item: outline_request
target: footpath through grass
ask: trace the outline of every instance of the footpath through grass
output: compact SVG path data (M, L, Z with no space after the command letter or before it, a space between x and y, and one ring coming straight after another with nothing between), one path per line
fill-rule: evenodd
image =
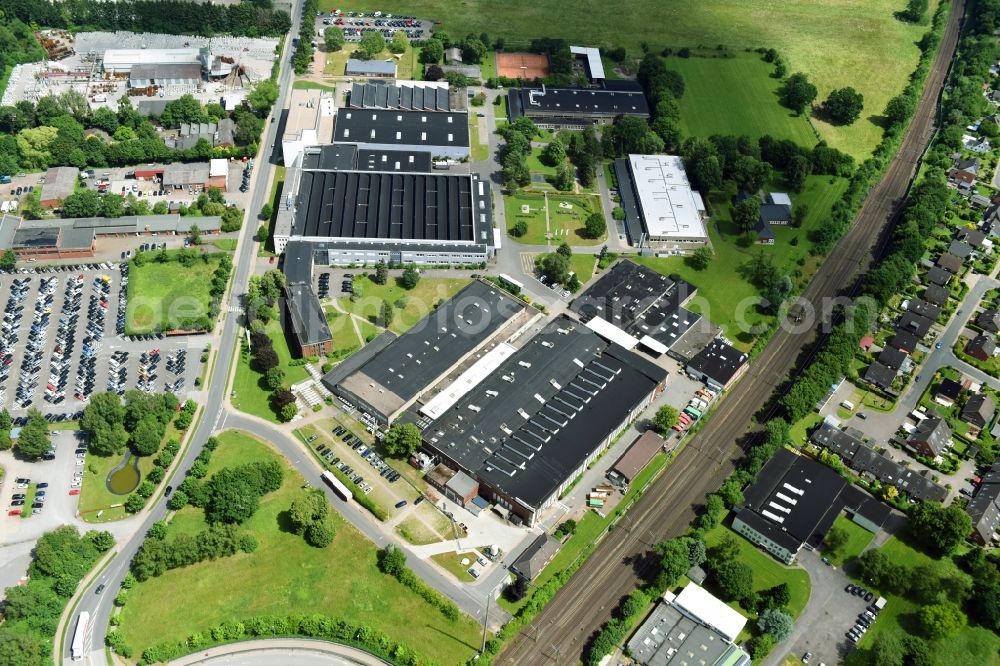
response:
M365 275L354 278L355 297L340 297L337 302L341 309L358 316L371 327L360 332L366 337L371 332L374 324L379 318L383 300L393 306L394 315L389 329L398 334L403 333L432 311L435 304L446 301L471 281L467 278L421 278L416 287L411 290L407 290L400 286L394 276L390 276L385 285L378 285Z
M256 514L242 526L259 540L258 550L174 570L134 586L121 616L125 641L138 655L148 645L180 639L223 622L261 614L304 614L319 613L370 626L441 664L462 664L474 654L480 639L479 626L465 615L453 623L393 578L377 571L375 547L333 510L331 516L337 530L334 542L328 548L315 549L289 530L285 513L293 501L307 493L306 485L318 486L318 479L304 479L265 443L241 432L227 431L219 435L221 443L211 459L210 474L224 467L262 459L274 459L284 467L285 477L281 489L264 497ZM205 526L203 510L187 507L176 514L167 534L194 533Z

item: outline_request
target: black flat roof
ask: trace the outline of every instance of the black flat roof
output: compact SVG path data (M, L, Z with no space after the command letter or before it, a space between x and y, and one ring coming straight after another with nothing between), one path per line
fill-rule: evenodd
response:
M470 144L469 120L467 112L431 112L377 109L342 109L338 109L334 139L337 143L379 144L426 146L429 150L439 146L468 148Z
M683 304L696 293L696 289L685 281L672 279L648 268L627 260L621 260L571 303L571 310L579 314L582 320L586 322L595 317L600 317L637 338L647 335L669 348L702 319L700 315L683 308Z
M846 480L827 466L813 460L799 456L785 449L779 449L761 470L756 481L744 491L745 501L740 516L744 520L743 511L752 511L789 534L800 542L818 545L843 506L838 497L847 485Z
M311 285L315 249L313 244L301 241L291 241L286 246L283 262L283 272L288 285L304 284Z
M57 247L60 229L57 227L31 227L29 228L20 228L15 231L11 248L16 249L24 248Z
M357 170L362 171L403 172L431 172L433 168L431 151L415 150L385 150L366 148L351 144L327 144L309 148L303 152L302 169L334 170L343 171Z
M649 107L643 92L634 90L613 90L585 88L544 88L546 89L511 88L508 93L509 109L512 121L523 115L544 115L589 118L596 117L614 117L620 115L635 115L643 117L649 117Z
M423 432L425 443L493 487L535 509L552 495L599 445L667 376L666 371L613 343L608 342L583 325L564 315L557 317Z
M726 386L747 362L749 358L747 354L739 351L720 339L714 339L688 362L688 367L703 374L722 386Z
M629 161L626 157L614 160L614 170L617 181L621 207L625 213L625 227L629 240L632 245L638 246L642 240L644 235L642 218L638 200L635 193L635 187Z
M338 382L345 390L365 400L374 407L385 406L384 414L390 414L399 406L413 399L466 355L491 337L511 319L525 310L525 305L489 283L475 280L400 336L352 374Z
M316 171L304 170L301 175L292 235L297 236L366 239L422 240L435 242L454 241L485 243L489 240L485 224L488 220L489 186L468 175L394 173L351 171Z

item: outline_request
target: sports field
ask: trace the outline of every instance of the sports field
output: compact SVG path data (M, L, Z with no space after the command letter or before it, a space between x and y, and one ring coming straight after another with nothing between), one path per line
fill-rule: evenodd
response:
M505 39L507 51L522 48L534 37L563 37L574 43L611 47L623 46L634 56L640 55L640 44L646 43L654 50L684 47L713 49L722 44L734 51L756 47L776 48L785 56L790 72L805 71L817 85L821 101L832 89L852 85L865 96L865 109L860 120L848 128L836 128L817 122L821 134L831 145L858 156L868 154L880 138L881 130L870 117L881 113L889 99L903 89L920 56L916 44L927 28L901 23L892 14L905 6L904 0L788 0L779 3L772 0L627 0L609 5L598 0L582 0L569 4L561 0L508 0L500 4L489 0L467 0L457 3L446 0L320 0L321 9L379 10L442 21L440 28L454 37L484 33ZM931 0L929 13L939 4Z
M770 76L773 66L765 62L755 53L741 53L732 58L700 57L667 59L668 67L681 73L684 77L686 89L681 102L681 125L684 136L708 137L714 134L746 135L754 139L767 135L780 139L789 139L808 148L817 143L818 139L804 116L798 116L779 104L777 94L779 82Z
M443 664L463 663L473 655L480 639L479 626L466 615L453 623L394 578L381 573L376 566L375 546L335 511L330 512L337 533L333 543L323 550L311 547L288 529L286 513L292 502L306 493L307 484L316 485L319 479L305 479L265 443L242 432L227 431L217 435L221 442L209 465L209 475L225 467L257 460L277 460L284 468L284 482L279 490L264 497L255 515L241 527L259 539L258 550L169 571L133 587L121 616L121 631L137 656L147 646L163 641L178 640L223 622L261 614L322 614L370 626L409 646L424 658ZM204 511L189 507L177 512L170 524L168 536L196 533L205 527Z

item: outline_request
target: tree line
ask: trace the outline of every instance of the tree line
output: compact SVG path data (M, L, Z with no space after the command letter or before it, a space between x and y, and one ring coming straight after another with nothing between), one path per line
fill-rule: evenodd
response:
M270 270L261 275L251 276L246 299L246 317L250 334L250 350L243 349L242 353L250 356L250 368L263 375L261 379L262 386L271 391L270 405L275 414L284 422L290 421L297 413L294 396L285 382L285 374L272 341L266 330L268 323L279 318L278 304L285 284L284 274L277 270Z
M74 526L62 526L40 537L32 552L32 560L28 570L28 583L6 588L4 607L5 621L0 628L0 666L39 666L51 662L53 643L60 616L79 583L102 555L114 546L114 537L107 531L88 531L82 537Z
M390 542L385 548L379 550L377 554L377 564L380 571L395 578L402 584L436 608L449 620L456 621L459 617L459 611L456 605L428 585L409 569L406 565L406 554Z
M187 34L205 36L224 34L245 37L276 37L286 33L291 28L291 20L287 12L276 10L260 2L245 2L229 5L218 5L177 0L127 0L110 4L97 0L53 0L41 3L30 0L7 0L4 7L5 15L15 17L25 23L70 30L136 31L178 35Z
M302 5L302 18L298 40L294 47L292 62L294 73L300 75L306 73L313 65L314 51L312 45L314 30L313 18L319 10L319 0L305 0ZM290 26L284 30L289 31Z

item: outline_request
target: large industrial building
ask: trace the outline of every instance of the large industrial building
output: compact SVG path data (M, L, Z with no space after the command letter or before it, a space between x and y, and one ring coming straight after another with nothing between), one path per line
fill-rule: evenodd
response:
M691 188L681 157L673 155L631 155L614 161L615 174L618 180L622 207L625 213L625 226L631 245L659 250L690 251L708 244L709 239L705 223L706 209L700 194Z
M693 345L684 345L683 341L703 337L706 343L719 330L700 315L683 307L697 293L695 288L682 280L670 278L626 259L616 263L585 291L572 302L571 309L594 331L628 349L640 348L653 355L668 354L686 360L693 351Z
M463 88L452 89L446 81L398 81L393 84L377 82L353 83L347 106L352 109L381 109L432 112L444 112L467 110L467 96Z
M430 162L427 153L360 149L353 153L347 146L336 146L332 151L308 152L303 157L303 167L288 170L274 235L275 247L280 254L290 240L303 240L318 244L316 249L326 252L324 263L335 265L377 263L380 259L393 264L479 264L488 261L494 242L490 185L473 174L430 173L410 171L408 167L423 168ZM324 159L334 168L319 168ZM350 170L336 167L347 164L354 165Z
M434 112L371 108L367 109L344 108L337 111L334 142L356 144L362 147L385 150L420 150L430 152L434 158L463 159L470 155L470 133L467 111Z
M325 376L322 381L332 392L382 424L390 424L436 386L439 381L497 341L503 342L522 331L539 313L489 283L476 280L471 283L396 339L374 341Z
M330 143L332 139L335 114L334 98L324 91L313 89L292 89L289 108L283 112L284 131L281 139L283 162L286 167L292 166L307 147Z
M632 116L648 119L650 114L645 94L641 90L622 90L575 88L511 88L508 92L508 109L511 122L520 117L528 117L541 127L579 128L598 123L608 123L620 116Z
M819 546L841 511L846 510L854 522L874 533L879 531L891 513L890 508L849 483L840 475L822 463L796 454L786 449L779 449L758 474L757 480L744 491L744 501L733 521L733 529L786 564L791 564L802 547L813 549Z
M558 317L520 347L481 361L488 366L473 382L456 379L462 390L452 393L444 389L445 404L426 403L420 414L434 419L423 431L424 450L448 467L465 474L478 483L478 495L513 522L533 525L540 514L558 500L559 496L664 389L667 372L638 355L602 338L585 326L564 315Z

